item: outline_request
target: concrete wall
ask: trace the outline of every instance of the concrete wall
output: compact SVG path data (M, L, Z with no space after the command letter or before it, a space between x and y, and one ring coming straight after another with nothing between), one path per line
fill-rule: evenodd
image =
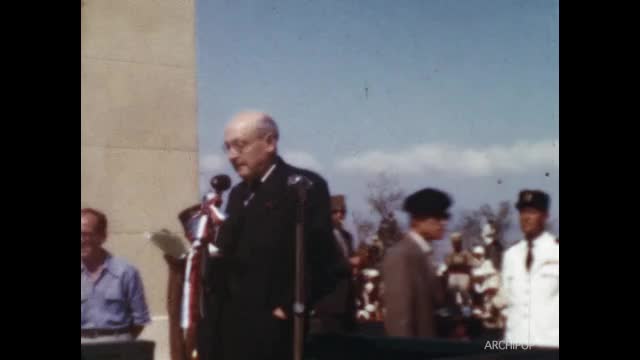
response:
M82 0L81 5L81 98L81 205L94 207L105 211L110 221L110 231L107 247L116 254L124 257L140 269L154 322L141 336L156 341L156 359L168 359L168 334L165 305L167 270L160 253L143 238L143 232L163 228L180 231L176 212L198 200L198 167L195 49L195 0Z

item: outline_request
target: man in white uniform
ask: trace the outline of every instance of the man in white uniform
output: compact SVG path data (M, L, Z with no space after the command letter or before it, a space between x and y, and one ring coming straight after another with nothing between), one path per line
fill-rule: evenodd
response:
M532 346L542 346L559 347L559 245L555 236L544 230L548 216L550 198L546 193L536 190L525 190L520 192L516 206L519 211L520 223L524 238L505 252L503 267L503 289L507 307L505 311L507 319L505 340L512 343L525 344Z

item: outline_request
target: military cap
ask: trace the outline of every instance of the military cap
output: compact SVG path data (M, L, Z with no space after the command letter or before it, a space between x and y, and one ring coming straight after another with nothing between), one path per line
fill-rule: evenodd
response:
M414 193L407 197L404 202L403 209L413 217L424 217L449 218L448 208L452 205L452 199L445 193L439 190L430 188L425 188Z
M519 194L518 201L515 207L519 210L526 208L533 208L545 212L549 211L550 199L549 195L542 191L538 190L522 190Z

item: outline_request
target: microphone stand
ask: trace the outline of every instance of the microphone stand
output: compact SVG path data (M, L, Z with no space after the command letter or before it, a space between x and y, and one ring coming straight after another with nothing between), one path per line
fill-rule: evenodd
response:
M199 256L199 268L195 269L190 269L190 271L199 272L199 281L193 285L195 293L194 296L198 298L199 321L195 323L189 323L189 327L187 330L188 337L187 341L191 344L196 344L196 346L191 354L187 354L191 360L199 360L199 355L197 351L198 329L198 324L206 315L205 296L204 292L205 286L204 282L207 266L207 261L210 255L219 255L219 250L215 245L215 238L217 234L217 227L225 221L226 217L217 207L221 201L223 192L230 187L230 180L228 176L224 175L219 175L212 178L210 182L213 189L213 193L208 193L203 199L199 213L196 217L197 224L195 230L193 246L198 246L193 248L195 252L193 256ZM214 248L211 254L209 254L210 245ZM199 248L200 253L198 254L197 248Z
M289 178L289 185L293 185L297 191L298 199L296 215L295 269L295 283L293 313L294 317L293 356L293 360L302 360L304 348L304 332L305 306L305 289L304 285L305 269L304 217L304 211L307 195L307 190L313 184L306 178L299 175L294 175Z
M200 221L197 232L197 238L200 242L201 249L200 256L200 275L201 282L199 294L199 301L201 318L205 318L206 308L204 301L204 282L206 273L208 257L213 256L220 256L220 249L215 245L215 241L218 231L217 227L226 220L226 215L223 214L215 204L215 199L221 199L223 190L214 188L214 194L206 196L202 206ZM211 223L213 225L211 233L208 233L208 229ZM214 247L210 254L210 247Z

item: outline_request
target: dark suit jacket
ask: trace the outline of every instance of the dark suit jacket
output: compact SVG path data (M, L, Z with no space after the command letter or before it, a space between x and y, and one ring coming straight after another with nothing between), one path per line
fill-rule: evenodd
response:
M389 249L383 261L384 299L386 308L385 321L385 328L388 335L406 337L436 337L436 328L434 311L444 303L444 293L431 262L430 256L422 252L421 248L410 237L406 237Z
M345 241L348 253L348 257L352 256L354 252L353 243L353 237L350 232L347 231L343 229L337 229L340 233Z
M222 251L223 257L209 262L207 267L206 284L208 308L206 321L211 324L213 336L209 351L212 359L283 359L291 357L292 341L292 312L295 272L295 229L297 194L287 183L288 178L295 174L304 175L312 181L314 185L308 190L306 205L304 210L305 222L306 271L305 282L308 309L321 297L333 290L340 274L346 273L334 243L330 218L330 204L328 187L325 181L317 174L290 166L278 157L275 168L265 182L252 189L244 182L234 186L229 196L227 208L228 218L221 227L217 242ZM272 311L279 306L288 314L288 320L279 320L272 316ZM244 202L253 191L253 196L246 206Z
M333 292L319 300L314 309L315 314L311 331L317 333L350 332L355 331L356 323L356 304L355 300L356 294L355 284L351 272L351 266L348 259L353 255L353 237L347 230L339 230L346 244L347 253L344 257L342 247L338 243L339 239L334 239L337 251L341 254L344 268L349 270L349 274L340 274L345 276L336 286Z

